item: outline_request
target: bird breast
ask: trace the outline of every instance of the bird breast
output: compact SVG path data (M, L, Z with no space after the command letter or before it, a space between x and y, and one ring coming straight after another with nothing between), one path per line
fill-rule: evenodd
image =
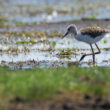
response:
M88 44L92 44L97 42L101 40L104 36L98 36L94 38L89 35L85 35L79 34L75 37L76 40L88 43Z

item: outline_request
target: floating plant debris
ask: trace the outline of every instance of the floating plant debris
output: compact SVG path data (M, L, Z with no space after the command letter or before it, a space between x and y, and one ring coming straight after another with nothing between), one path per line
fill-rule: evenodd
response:
M34 44L37 43L33 40L28 41L24 40L20 41L18 41L15 43L20 44L31 44L29 43Z
M46 37L48 38L49 37L62 36L62 34L60 33L54 32L56 33L53 32L49 34L46 32L42 32L36 31L38 32L0 32L0 34L2 34L8 37L16 36L20 36L31 37L41 38Z
M80 65L78 62L81 56L82 55L86 53L90 53L90 47L80 42L79 45L77 45L78 43L72 38L68 38L68 37L62 40L60 37L49 37L45 38L29 37L22 35L24 34L28 34L23 32L23 34L19 33L10 33L18 36L19 34L19 37L11 36L12 37L3 36L3 37L1 36L2 41L0 47L0 64L3 65L8 66L11 68L31 68L36 66L41 67L47 67L68 66L75 65L84 67L85 66L91 66L92 64L92 56L86 57L82 63L81 61ZM104 45L103 40L100 42L103 48L101 48L102 53L100 55L96 55L96 62L98 66L109 66L110 64L110 60L109 62L110 57L109 50L109 44L110 40L107 36L107 38L103 39L109 41L105 44ZM6 34L5 32L4 36ZM8 37L8 41L7 39Z
M105 40L103 40L103 43L106 44L108 42Z

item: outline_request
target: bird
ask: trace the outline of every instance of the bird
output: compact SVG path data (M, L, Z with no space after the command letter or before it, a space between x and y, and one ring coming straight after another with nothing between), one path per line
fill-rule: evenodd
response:
M80 29L79 33L75 24L71 24L67 27L67 31L62 37L62 38L66 37L68 34L72 34L70 35L74 36L75 39L79 41L84 42L90 45L91 51L92 49L92 53L87 54L83 54L80 59L79 62L79 63L87 56L93 55L92 56L93 60L93 64L95 64L95 56L96 54L100 54L101 52L101 51L96 43L99 41L109 33L110 33L110 31L107 29L102 28L97 26L93 26L87 27ZM96 52L94 52L93 45L94 43L98 51Z

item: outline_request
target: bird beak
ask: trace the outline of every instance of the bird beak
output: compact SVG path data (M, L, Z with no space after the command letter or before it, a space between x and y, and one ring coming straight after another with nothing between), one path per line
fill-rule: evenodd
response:
M62 39L68 35L69 34L68 31L62 36Z

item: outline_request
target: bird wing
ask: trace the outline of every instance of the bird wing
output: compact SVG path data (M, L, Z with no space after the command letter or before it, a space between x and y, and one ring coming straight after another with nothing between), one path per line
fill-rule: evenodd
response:
M87 27L80 30L81 34L85 35L89 35L94 38L98 36L100 36L110 32L110 31L106 30L108 29L104 29L100 27L91 26L93 27Z

